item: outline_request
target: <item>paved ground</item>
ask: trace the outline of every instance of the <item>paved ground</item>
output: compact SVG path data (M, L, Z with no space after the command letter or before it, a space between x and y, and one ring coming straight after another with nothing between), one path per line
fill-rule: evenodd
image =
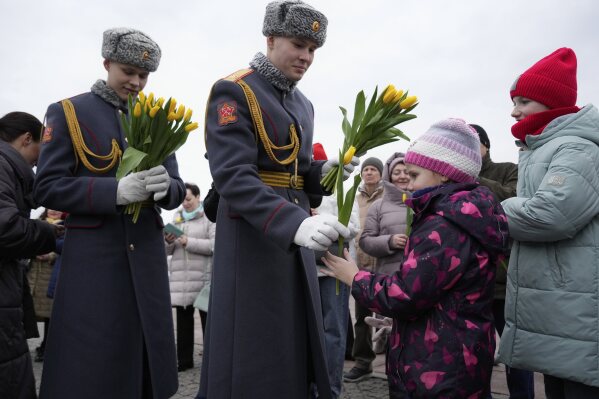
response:
M378 355L374 363L374 377L358 383L345 383L342 399L364 399L387 398L388 396L386 377L384 373L384 355ZM202 344L201 326L198 315L196 312L195 361L196 367L179 374L179 389L173 399L195 398L198 389L201 360ZM499 365L494 368L492 383L493 399L505 399L509 398L508 392L505 380L505 373L503 365ZM535 397L538 399L545 399L542 379L541 375L535 374ZM34 372L38 389L41 378L43 363L34 363ZM32 353L32 358L34 358L34 348L38 346L42 339L30 339L29 346ZM345 362L345 369L348 370L352 367L352 362ZM43 333L43 325L39 324L40 333Z

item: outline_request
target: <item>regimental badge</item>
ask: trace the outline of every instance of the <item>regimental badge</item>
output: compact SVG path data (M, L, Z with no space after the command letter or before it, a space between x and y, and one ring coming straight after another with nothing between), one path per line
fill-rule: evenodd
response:
M314 21L312 24L312 29L314 32L318 32L320 28L320 25L318 21Z
M144 51L142 55L142 60L147 60L151 57L150 56L148 51Z
M221 103L217 106L218 118L218 122L219 126L223 126L237 122L237 105L235 101L228 101Z
M52 134L53 128L49 127L46 127L43 133L42 138L42 144L49 142L52 140Z

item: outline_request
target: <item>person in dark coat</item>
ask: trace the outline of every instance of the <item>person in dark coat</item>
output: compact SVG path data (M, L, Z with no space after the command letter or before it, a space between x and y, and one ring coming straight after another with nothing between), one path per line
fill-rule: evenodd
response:
M36 397L34 375L28 345L26 339L32 334L26 332L26 327L32 328L35 336L37 329L31 296L25 273L25 260L54 250L56 237L62 230L43 221L30 219L31 209L37 207L33 200L32 193L34 175L32 169L38 158L42 126L41 122L32 115L22 112L11 112L0 119L0 287L0 385L0 398L14 398L27 399ZM26 313L26 304L30 305L30 311Z
M492 161L490 154L490 140L487 133L481 126L474 124L469 125L475 129L479 136L482 161L482 166L478 178L480 184L489 188L493 193L498 202L516 196L516 192L518 176L518 166L510 162L497 163ZM493 309L495 328L501 338L505 325L505 310L506 287L508 259L497 267L495 283L495 292L493 302ZM534 399L534 374L530 371L513 368L506 366L506 379L511 398Z
M68 103L63 102L50 105L46 114L47 124L42 140L42 147L34 189L35 197L44 206L65 211L69 214L65 222L67 232L63 246L60 276L56 290L40 391L40 398L167 398L174 394L178 387L176 356L162 221L158 207L174 209L184 200L185 188L179 176L176 158L173 154L160 166L149 170L130 174L117 181L115 177L119 153L126 147L125 136L120 121L120 112L127 112L127 95L135 97L145 86L149 73L157 69L161 55L159 46L142 32L124 27L105 31L102 52L108 77L95 83L89 92L70 98L76 114L75 122L69 115L70 129L67 123ZM131 215L123 213L126 204L144 201L138 221L134 223ZM72 129L74 123L80 127L81 141ZM89 152L79 151L85 144Z
M326 194L320 184L321 177L339 160L312 161L313 106L296 86L312 62L315 52L325 41L327 20L323 14L301 1L272 2L267 6L263 32L267 39L267 54L258 53L250 63L251 68L237 72L215 83L207 106L206 133L208 157L213 180L220 197L218 209L210 303L198 398L271 398L306 399L314 382L321 398L330 398L331 392L328 380L317 275L313 249L325 250L341 235L348 237L350 231L331 215L310 216L310 195L319 196ZM354 165L348 164L345 171L352 172ZM252 100L250 108L246 95Z

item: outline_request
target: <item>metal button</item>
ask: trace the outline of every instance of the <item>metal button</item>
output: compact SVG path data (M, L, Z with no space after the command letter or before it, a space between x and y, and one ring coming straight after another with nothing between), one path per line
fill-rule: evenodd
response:
M294 198L294 200L295 204L299 204L299 202L298 198Z
M134 251L135 247L134 244L130 244L129 247L130 250L133 251Z

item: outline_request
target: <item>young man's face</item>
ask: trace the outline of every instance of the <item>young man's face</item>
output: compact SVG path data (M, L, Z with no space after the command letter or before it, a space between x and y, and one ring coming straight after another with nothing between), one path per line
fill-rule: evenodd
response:
M549 110L549 108L543 104L533 100L524 97L518 96L514 96L513 101L514 107L511 116L517 120L515 121L519 121L530 115L541 112Z
M108 60L104 60L104 67L108 72L107 85L113 89L121 100L127 101L129 93L133 98L137 97L138 93L143 90L148 80L149 72L145 69L130 65Z
M269 36L267 39L267 56L271 63L276 67L290 80L294 82L301 80L303 76L313 62L314 56L317 46L315 42L307 39L292 37Z
M436 172L411 164L406 164L407 171L410 177L410 182L408 185L408 190L412 192L430 187L437 186L447 182L448 180L446 177Z

